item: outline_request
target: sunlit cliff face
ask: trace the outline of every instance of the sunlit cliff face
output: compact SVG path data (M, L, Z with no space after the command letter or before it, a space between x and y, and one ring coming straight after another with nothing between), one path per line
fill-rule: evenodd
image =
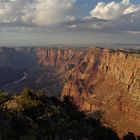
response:
M121 136L128 131L133 131L139 134L140 132L140 118L138 117L140 112L139 108L140 106L140 93L139 95L140 87L140 54L130 52L120 51L114 51L106 49L100 49L94 48L90 49L84 57L84 59L81 63L76 66L70 74L69 78L65 85L61 96L69 95L73 97L75 101L80 107L82 110L89 111L101 111L103 114L102 119L110 125L114 127L119 133ZM135 126L131 128L132 124L136 124Z
M75 102L82 110L87 111L93 111L93 112L97 111L101 112L102 116L100 116L105 124L110 126L116 129L120 136L121 136L130 131L134 132L138 134L140 133L140 120L139 116L140 112L139 108L140 106L140 93L139 95L140 87L140 56L139 52L130 50L115 50L107 49L93 48L86 51L72 49L60 50L62 49L54 50L48 50L38 49L37 55L39 58L39 63L46 65L51 65L60 67L64 66L68 66L68 64L74 64L74 68L73 66L72 69L65 69L67 72L67 76L62 93L61 94L61 99L66 95L72 96Z

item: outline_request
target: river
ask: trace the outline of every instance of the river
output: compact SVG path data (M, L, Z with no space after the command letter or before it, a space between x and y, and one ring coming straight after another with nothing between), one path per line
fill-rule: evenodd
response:
M5 88L10 86L14 86L13 85L21 82L25 80L25 78L26 80L28 76L26 72L24 72L24 76L20 79L12 82L4 85L1 87L0 88Z

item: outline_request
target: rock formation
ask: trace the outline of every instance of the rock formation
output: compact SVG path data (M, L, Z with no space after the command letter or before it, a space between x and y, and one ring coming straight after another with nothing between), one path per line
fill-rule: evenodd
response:
M72 65L77 64L79 63L82 58L82 57L85 52L85 51L80 50L72 48L61 49L57 48L47 48L49 49L43 48L37 48L36 53L39 60L39 64L42 64L48 66L58 67L63 66L69 64L67 65L74 64Z
M88 112L89 110L91 116L95 117L101 117L101 119L105 125L113 127L119 133L120 137L129 131L135 132L136 134L140 134L140 89L140 54L138 51L126 50L118 50L98 48L92 48L88 50L72 49L43 49L39 48L41 49L37 49L37 55L39 59L39 63L48 66L59 67L68 66L72 68L68 69L63 69L67 74L67 78L63 90L61 94L61 98L68 95L73 97L75 103L83 110ZM100 116L94 114L99 111Z
M133 131L138 134L140 134L140 76L140 54L132 52L128 52L123 50L112 50L108 49L92 48L86 54L83 61L75 67L69 76L68 80L65 84L61 97L68 95L73 97L77 105L79 105L82 110L87 111L93 111L93 115L95 111L100 111L102 115L102 121L107 125L114 127L118 132L120 136L129 131Z

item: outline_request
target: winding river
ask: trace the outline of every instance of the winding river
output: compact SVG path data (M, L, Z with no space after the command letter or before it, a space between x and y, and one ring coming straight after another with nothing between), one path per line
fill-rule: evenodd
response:
M4 85L0 88L5 88L10 86L14 86L13 85L21 82L25 80L25 78L26 80L28 76L26 72L24 72L24 76L20 79L7 84Z

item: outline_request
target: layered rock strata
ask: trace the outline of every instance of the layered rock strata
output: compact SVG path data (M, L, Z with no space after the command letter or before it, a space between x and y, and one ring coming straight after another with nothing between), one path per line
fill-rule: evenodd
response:
M140 53L125 52L124 50L114 50L94 48L89 50L85 56L83 61L75 67L69 76L68 80L65 84L61 97L68 95L73 97L75 102L82 110L87 111L93 111L93 117L95 112L100 111L101 118L104 123L115 128L119 132L120 136L129 131L132 131L140 135L140 76Z
M130 131L140 135L140 73L140 51L124 50L118 50L98 48L92 48L87 50L83 49L46 49L40 48L35 51L38 58L38 62L46 66L50 66L60 68L64 68L61 74L67 72L66 81L63 90L61 94L61 98L68 95L73 97L75 103L83 110L88 112L89 110L91 116L96 117L101 119L105 125L113 127L118 133L121 136Z

